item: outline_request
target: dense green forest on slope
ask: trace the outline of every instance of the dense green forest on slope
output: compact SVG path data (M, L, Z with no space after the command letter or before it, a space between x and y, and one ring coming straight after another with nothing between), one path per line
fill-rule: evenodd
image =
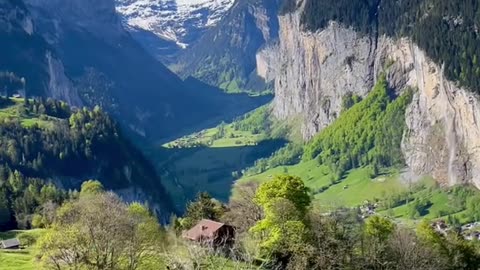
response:
M293 139L288 145L273 153L270 157L257 160L253 166L245 171L242 178L239 182L263 182L280 173L288 173L302 177L315 196L315 202L326 208L332 204L346 206L354 206L360 204L366 200L375 200L400 192L406 188L400 179L401 175L398 170L404 168L404 160L401 149L401 142L405 129L405 111L411 100L414 90L408 89L399 96L388 88L385 76L380 76L379 80L373 89L363 100L355 96L347 96L344 101L344 108L337 120L304 145Z
M354 105L348 110L341 114L337 120L315 137L306 145L303 158L307 160L318 158L319 163L330 167L336 175L338 180L349 169L371 165L375 171L382 167L391 167L403 164L403 158L400 147L405 125L405 111L413 94L411 90L396 98L392 97L393 93L389 92L386 79L383 75L373 89L365 99Z
M250 176L262 173L274 167L298 164L301 160L308 161L316 158L319 164L328 166L338 181L345 172L351 169L371 165L374 175L380 168L385 168L403 166L403 158L400 147L405 125L405 111L412 98L413 90L408 90L398 98L388 89L385 77L381 76L377 84L364 100L357 97L347 97L344 102L345 107L339 118L305 145L294 138L284 147L274 152L271 156L257 160L254 166L246 170L245 174ZM263 109L249 115L233 125L251 131L261 130L274 137L280 137L285 136L284 130L271 123L267 115L267 111ZM266 119L263 126L259 124L259 119Z
M59 184L66 188L77 188L81 181L90 178L97 178L109 189L118 189L138 187L146 191L147 195L165 206L167 211L171 211L168 198L163 189L154 169L137 149L125 139L115 122L98 108L91 110L83 109L72 112L65 103L51 100L13 100L0 98L0 161L0 204L3 214L0 220L0 226L14 226L29 227L32 212L48 200L58 201L65 196L49 183Z
M455 81L475 92L480 92L480 36L479 32L480 22L480 2L476 0L455 1L447 0L365 0L359 1L341 0L337 1L319 0L306 0L305 8L302 14L302 22L308 30L314 31L326 27L330 21L336 21L346 26L351 27L362 33L375 36L385 34L392 37L411 37L419 47L423 49L436 62L444 65L446 74L448 78ZM295 10L294 0L285 0L283 13Z

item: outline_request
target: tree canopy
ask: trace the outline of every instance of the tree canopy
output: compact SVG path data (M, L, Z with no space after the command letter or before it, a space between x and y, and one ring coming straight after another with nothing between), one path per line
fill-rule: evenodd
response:
M163 236L161 228L157 221L143 205L136 203L127 205L117 196L112 193L99 192L67 203L59 209L56 220L49 231L38 241L39 255L45 269L124 269L129 270L140 269L145 264L152 266L153 261L157 261L157 267L162 267L157 255L161 249Z
M370 165L376 168L403 165L404 160L401 150L401 142L405 126L405 111L412 98L412 92L408 91L397 98L392 98L385 76L381 76L376 85L365 99L357 103L340 115L338 119L311 140L305 147L303 159L308 160L316 158L322 164L327 165L340 179L344 172L350 169Z
M259 205L265 208L268 208L270 204L274 203L276 199L285 199L291 202L298 212L305 213L310 205L311 203L311 198L309 193L309 189L305 185L301 178L289 175L278 175L274 179L263 184L258 188L254 201Z
M305 244L308 238L309 232L308 224L305 218L306 213L311 202L310 195L308 189L300 178L288 175L281 175L268 182L261 184L257 191L254 200L258 205L262 207L265 214L264 218L256 223L250 230L252 234L259 242L260 250L260 254L263 258L278 261L284 260L303 252L303 249L308 248Z

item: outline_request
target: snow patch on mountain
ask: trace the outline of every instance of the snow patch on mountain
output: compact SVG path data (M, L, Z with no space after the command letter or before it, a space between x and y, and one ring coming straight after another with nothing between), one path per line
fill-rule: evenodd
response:
M173 41L179 46L184 48L196 40L202 34L204 30L216 24L232 6L235 0L116 0L116 8L118 13L122 16L124 25L133 32L137 29L149 31L161 38Z

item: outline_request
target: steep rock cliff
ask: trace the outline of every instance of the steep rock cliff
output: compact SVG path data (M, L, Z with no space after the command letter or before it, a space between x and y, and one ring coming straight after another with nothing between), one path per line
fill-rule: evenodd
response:
M2 60L0 64L0 71L9 73L16 78L23 78L25 82L22 89L18 89L21 95L36 96L49 96L69 102L70 104L78 106L82 104L79 97L65 73L63 63L59 60L52 47L51 48L39 33L34 21L26 6L20 1L4 0L0 0L0 57ZM0 89L3 83L0 77Z
M273 106L274 115L281 120L294 116L301 116L303 120L302 133L305 139L309 139L335 120L341 111L342 97L349 92L364 96L369 92L381 72L386 72L390 87L399 93L408 88L415 89L414 99L408 109L406 117L407 126L402 145L406 163L409 169L417 175L432 175L442 184L450 185L462 183L472 183L480 188L480 151L480 128L477 122L480 115L480 104L477 96L446 79L442 67L432 61L409 39L393 39L385 36L365 35L332 22L325 28L314 33L305 31L300 22L300 11L280 16L280 41L278 45L267 47L257 55L257 67L261 76L274 81L276 95Z

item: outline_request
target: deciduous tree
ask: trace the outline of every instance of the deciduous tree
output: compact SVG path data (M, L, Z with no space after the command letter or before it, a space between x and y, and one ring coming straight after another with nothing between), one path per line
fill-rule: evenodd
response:
M133 270L138 269L145 264L151 264L161 244L161 232L160 227L156 221L144 207L138 204L134 204L128 207L114 193L100 193L82 197L77 201L65 204L58 212L57 220L48 232L39 242L39 254L46 269L108 269Z

